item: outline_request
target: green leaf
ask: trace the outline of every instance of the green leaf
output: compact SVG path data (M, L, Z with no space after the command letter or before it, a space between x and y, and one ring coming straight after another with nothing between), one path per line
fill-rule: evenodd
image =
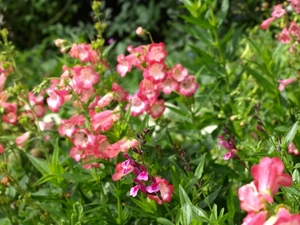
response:
M208 196L207 195L207 199L200 202L199 205L200 208L203 208L207 206L207 202L210 204L215 200L218 195L219 191L220 191L222 187L221 185L218 189Z
M221 10L220 11L218 25L219 27L222 24L226 17L228 12L229 6L229 1L227 0L222 0Z
M94 178L90 175L86 174L75 174L65 173L63 174L59 174L58 176L62 177L67 180L71 180L77 182L87 182L93 179Z
M275 92L275 90L277 90L273 83L271 82L266 78L265 78L264 74L262 74L251 68L247 66L246 65L245 70L253 76L261 86L267 89L269 93L273 94L273 95L277 94Z
M177 225L178 224L189 225L191 223L192 219L192 207L191 207L192 205L188 203L184 204L183 204L179 210L177 215L175 219Z
M154 210L152 208L149 204L146 203L148 202L141 201L137 199L133 198L131 198L132 201L142 209L142 210L147 212L150 213L154 214Z
M292 187L281 187L281 189L282 189L287 193L294 195L294 198L295 196L300 197L300 190L296 188Z
M164 225L174 225L174 222L173 224L170 220L160 217L158 219L157 217L157 222Z
M192 204L188 196L185 191L181 185L179 185L179 191L180 203L182 206L187 203L191 205L192 205Z
M32 185L35 186L42 184L55 178L57 176L52 174L48 174L46 175L45 175L41 178L34 184Z
M137 212L138 214L139 212L139 215L148 217L153 219L157 219L158 218L154 216L153 212L151 213L149 213L145 211L142 209L132 206L125 206L128 208Z
M34 157L27 153L26 156L27 154L27 156L30 160L34 166L41 174L45 176L46 175L50 174L51 173L47 162L43 159L38 158Z
M204 210L197 207L193 205L191 206L193 217L194 218L198 221L203 222L207 222L208 220L206 212Z
M204 165L205 163L205 158L206 154L203 154L200 159L199 165L197 167L195 171L195 174L194 174L197 180L198 180L202 177Z
M293 125L285 135L283 138L283 145L285 145L285 147L289 145L293 140L297 132L298 128L298 123L299 123L298 121L293 124Z

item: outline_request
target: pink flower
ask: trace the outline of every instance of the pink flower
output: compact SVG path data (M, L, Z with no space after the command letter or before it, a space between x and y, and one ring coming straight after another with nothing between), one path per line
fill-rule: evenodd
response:
M0 154L4 152L4 148L2 144L0 144Z
M290 154L299 155L299 151L293 142L289 144L288 147L288 153Z
M275 19L275 17L271 17L262 22L261 27L262 30L266 30L271 24Z
M164 43L160 42L162 43L154 43L150 44L150 45L147 51L146 56L145 58L148 64L151 63L162 63L166 57L167 56L167 52L165 51L165 47Z
M254 180L258 182L258 192L264 194L264 198L268 201L270 202L270 198L276 194L277 193L280 186L291 186L292 184L292 179L290 175L289 174L285 174L283 173L284 169L284 167L283 163L280 158L274 157L275 158L264 157L260 162L259 164L252 166L251 171Z
M261 211L258 213L249 212L247 215L244 219L242 225L263 225L265 224L268 212L266 211Z
M92 127L94 132L99 132L107 131L112 127L115 122L119 120L120 116L119 112L115 112L111 110L106 110L95 114L91 113L91 119Z
M296 214L292 215L290 213L287 209L283 208L280 208L277 213L276 216L275 223L273 223L271 224L278 225L300 225L300 214Z
M17 115L17 103L8 103L4 101L2 101L1 104L2 108L3 106L5 110L5 114L1 116L4 123L5 122L11 124L15 124L17 121L18 116Z
M90 134L90 133L87 129L83 128L81 129L76 129L74 135L73 140L72 138L72 143L74 144L76 148L81 149L85 149L89 147L93 147L95 143L95 139L96 139L94 135Z
M126 138L122 138L122 139L115 143L107 147L107 149L106 153L109 158L113 158L117 156L120 152L124 152L122 153L128 152L129 149L133 147L137 147L139 146L139 142L135 139L130 140Z
M272 17L280 18L281 17L287 12L283 9L281 4L279 4L274 6L273 5L273 9L274 9L272 13Z
M129 113L134 116L138 116L142 114L148 110L149 106L148 102L145 100L143 100L136 94L130 97L129 97L128 101L130 102L126 107L125 109L128 110L130 107L131 112Z
M149 110L148 111L148 112L154 119L160 117L163 113L165 109L166 108L164 104L164 100L163 99L155 101L152 105L151 105Z
M1 70L0 72L0 93L3 89L6 81L6 77L5 73L1 73Z
M51 87L46 90L46 91L49 96L46 101L47 101L48 106L50 110L54 112L58 112L60 108L63 104L64 102L64 98L68 93L68 91L66 90L55 90L54 87Z
M113 83L111 91L117 94L117 97L114 97L114 100L125 101L127 98L128 94L129 93L125 91L121 86L116 83Z
M15 139L16 145L20 147L23 147L26 142L27 142L30 137L30 132L25 132L25 133Z
M174 191L174 186L169 184L167 180L157 177L155 177L156 181L159 186L159 188L160 194L159 192L160 199L158 196L154 195L149 195L148 193L148 198L149 198L158 202L158 204L162 204L162 201L166 202L170 202L172 198L172 195Z
M297 79L295 78L289 78L282 80L278 80L279 84L278 90L281 91L283 91L287 85L291 84L292 83L297 81Z
M198 88L198 83L194 82L194 76L190 75L189 74L179 85L179 86L178 90L179 94L183 95L187 97L194 95L194 94Z
M132 64L125 58L124 54L120 54L122 55L118 55L117 58L118 63L116 69L120 76L123 77L128 73L126 72L130 72L132 68Z
M170 73L167 73L167 75L164 81L158 84L158 89L163 90L161 91L168 95L172 92L175 91L179 90L178 89L179 84L173 79Z
M290 37L288 29L285 27L284 27L282 31L279 35L278 38L279 42L284 43L282 44L287 44L291 41L291 37Z
M287 1L291 2L292 7L294 8L297 13L300 13L300 0L289 0Z
M155 84L159 83L160 82L164 81L164 80L166 76L165 67L166 67L164 63L159 63L156 62L149 64L149 66L143 71L143 75L145 79L147 79L151 81Z
M122 165L124 163L122 162L121 162L117 164L116 167L116 172L113 174L112 179L114 181L120 180L122 177L133 171L133 167L132 165L128 165L126 172L127 173L124 173L124 169Z
M296 37L298 37L300 33L300 28L293 20L290 24L290 26L288 30L288 32L292 35Z
M139 85L138 96L143 99L146 99L150 104L155 102L157 99L159 95L159 93L156 89L156 88L155 84L151 81L147 79L143 79L140 83Z
M182 82L188 75L188 70L181 65L182 64L179 64L175 65L170 71L170 75L171 73L172 78L178 82Z
M130 191L130 196L135 197L136 197L136 194L137 196L139 189L140 191L141 185L139 185L141 184L137 185L131 188Z
M114 94L111 92L108 93L104 96L97 102L97 107L98 105L99 109L101 109L109 105L113 99L114 98Z
M257 188L257 186L254 181L249 184L247 184L243 186L238 189L238 194L240 202L240 206L242 210L244 210L248 212L258 212L264 208L265 206L262 196L258 193Z
M92 89L93 85L97 83L99 80L99 76L94 70L92 66L75 66L72 70L74 73L74 77L76 88L81 89L85 89L87 90Z

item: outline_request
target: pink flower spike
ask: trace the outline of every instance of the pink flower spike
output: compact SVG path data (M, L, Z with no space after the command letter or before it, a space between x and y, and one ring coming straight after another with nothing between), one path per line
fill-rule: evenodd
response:
M271 17L262 22L261 27L262 30L266 30L271 24L275 19L275 17Z
M137 177L138 180L140 181L144 180L142 181L147 181L148 179L148 173L145 171L142 172L141 171Z
M274 6L273 5L273 9L274 9L272 13L272 17L280 18L281 17L287 12L283 9L281 4L279 4Z
M15 139L16 145L20 147L23 147L25 143L29 140L30 136L30 132L27 132L23 134Z
M141 185L137 185L133 187L130 189L130 196L135 197L140 189L141 187Z
M267 195L272 197L273 196L277 193L280 186L291 186L293 181L290 175L286 174L283 173L284 169L284 167L283 163L280 158L274 157L275 158L264 157L260 162L259 164L252 166L251 171L254 180L258 182L258 189L259 193L263 193Z
M282 80L278 80L279 84L278 90L281 91L283 91L287 85L291 84L292 83L297 81L297 79L295 78L289 78Z

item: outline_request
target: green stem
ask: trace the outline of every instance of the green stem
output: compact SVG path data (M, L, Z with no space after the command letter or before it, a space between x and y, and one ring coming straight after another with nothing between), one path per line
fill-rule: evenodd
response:
M118 194L117 198L117 202L118 216L118 224L122 225L123 223L123 212L121 202L121 200ZM119 189L119 182L117 182L117 189Z

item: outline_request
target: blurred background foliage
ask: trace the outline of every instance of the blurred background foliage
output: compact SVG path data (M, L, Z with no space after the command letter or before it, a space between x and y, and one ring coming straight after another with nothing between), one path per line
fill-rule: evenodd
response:
M60 72L62 64L56 57L61 55L58 49L54 46L53 41L57 38L61 38L70 40L74 42L88 42L95 37L95 32L93 28L93 18L90 0L64 0L66 1L55 0L51 1L43 0L36 1L32 0L20 0L16 1L6 0L2 0L0 7L0 26L8 29L10 33L10 39L22 54L18 55L16 59L18 64L30 66L23 69L24 76L32 80L32 84L40 82L44 76L58 76ZM179 52L190 51L186 48L187 44L195 41L191 34L182 29L185 25L185 21L180 17L187 13L180 0L167 0L163 1L155 0L135 0L131 1L121 0L101 0L102 20L108 25L105 34L106 40L115 41L115 49L110 56L111 62L115 61L116 54L125 53L127 45L136 45L149 43L149 39L136 36L135 30L139 25L150 31L155 42L164 42L168 49L170 56L176 49L176 56L180 57ZM249 27L253 27L261 22L268 7L273 1L264 2L257 0L248 0L246 1L230 1L229 11L220 31L223 35L232 27L242 27L244 31ZM221 5L222 1L218 0L215 3L217 9Z

